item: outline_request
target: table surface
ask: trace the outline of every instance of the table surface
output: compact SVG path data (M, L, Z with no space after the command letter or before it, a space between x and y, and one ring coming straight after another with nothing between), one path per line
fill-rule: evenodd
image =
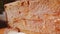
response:
M2 28L1 30L0 28L0 34L4 34L6 28Z

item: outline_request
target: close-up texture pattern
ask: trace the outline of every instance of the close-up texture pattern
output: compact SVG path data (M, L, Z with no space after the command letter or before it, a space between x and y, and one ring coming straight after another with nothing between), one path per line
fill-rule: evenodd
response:
M9 26L13 28L18 28L21 32L25 32L27 34L60 34L60 0L18 0L20 1L16 1L11 3L5 4L5 9L6 13Z

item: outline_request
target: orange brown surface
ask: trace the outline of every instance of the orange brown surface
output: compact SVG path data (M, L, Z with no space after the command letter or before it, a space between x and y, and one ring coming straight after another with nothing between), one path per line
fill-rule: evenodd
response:
M0 29L0 34L4 34L6 29L7 28L4 28Z
M6 9L5 7L5 10L7 14L8 24L13 28L19 28L20 30L21 31L27 33L29 32L29 34L36 34L38 31L38 34L60 34L60 0L21 0L19 1L18 1L11 3L5 5Z

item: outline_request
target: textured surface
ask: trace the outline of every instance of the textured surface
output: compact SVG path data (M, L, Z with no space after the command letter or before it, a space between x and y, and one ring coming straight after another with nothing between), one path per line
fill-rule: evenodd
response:
M18 28L23 32L25 32L29 34L36 34L38 31L38 34L60 34L60 0L22 0L18 1L11 3L5 5L5 9L7 14L7 17L9 25L13 28Z

